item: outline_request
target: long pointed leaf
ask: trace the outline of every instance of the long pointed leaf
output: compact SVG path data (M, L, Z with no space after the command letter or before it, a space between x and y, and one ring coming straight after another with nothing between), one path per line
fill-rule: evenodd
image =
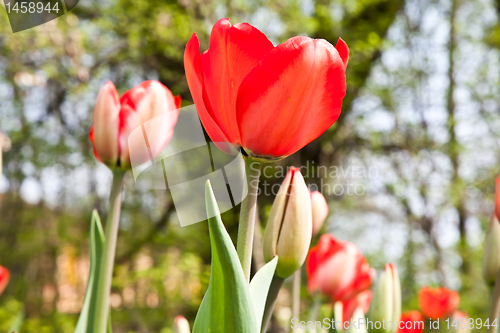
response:
M258 326L256 322L248 286L243 273L235 248L221 220L219 210L209 182L208 180L205 188L207 215L212 217L208 219L210 234L212 257L211 275L208 289L202 302L194 324L193 333L222 332L254 333L258 332Z
M256 318L256 322L260 328L262 324L262 320L265 308L268 293L276 268L278 261L278 257L276 256L269 262L258 271L255 275L250 283L249 289L253 307Z
M104 238L104 234L98 213L95 209L92 214L90 233L90 267L88 283L84 302L77 325L75 329L74 333L91 333L91 329L93 320L93 304L95 304L96 292L95 288L96 284L95 280L98 275L99 263L101 259L101 255L105 240Z
M8 331L8 333L21 331L20 330L24 320L25 314L24 309L24 305L19 311L13 321Z

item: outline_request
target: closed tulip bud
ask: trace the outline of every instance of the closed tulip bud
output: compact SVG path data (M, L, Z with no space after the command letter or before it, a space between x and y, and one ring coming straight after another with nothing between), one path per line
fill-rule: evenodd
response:
M0 267L0 295L2 294L6 287L9 281L9 277L10 277L9 271L5 268L1 266Z
M388 322L388 321L392 322L392 326L388 325L377 330L378 332L389 333L396 332L401 314L401 288L398 274L394 264L386 264L384 270L380 276L378 283L376 287L369 317L371 321Z
M189 323L185 317L179 315L179 316L176 317L174 323L174 333L191 333L190 327Z
M0 181L2 177L2 156L3 152L9 151L11 147L11 141L7 135L1 132L0 133Z
M112 82L107 82L100 90L94 110L93 123L90 132L90 138L93 144L95 156L110 168L127 170L131 168L130 151L132 149L135 156L135 163L144 163L150 160L149 152L138 143L132 142L133 146L129 148L129 137L132 131L152 119L164 114L168 116L156 119L162 122L163 131L150 137L149 148L154 157L160 153L170 140L173 134L174 127L177 122L178 112L180 105L180 98L173 96L169 89L157 81L146 81L126 92L121 98Z
M468 315L464 313L459 311L455 311L452 316L451 321L451 327L452 329L450 331L458 333L469 333L472 331L469 327L469 317Z
M312 218L313 228L313 233L312 231L313 236L317 235L322 227L328 215L329 209L328 205L324 196L318 191L312 191L311 194Z
M492 287L494 286L498 273L500 269L500 222L494 214L490 220L489 228L487 232L483 256L482 267L482 271L483 277L488 285Z
M264 245L264 257L266 261L270 261L274 256L278 255L278 264L276 270L276 275L282 278L286 278L292 275L296 270L300 268L305 261L312 237L312 220L311 203L309 191L298 168L291 167L287 174L277 195L274 201L266 227L263 239Z

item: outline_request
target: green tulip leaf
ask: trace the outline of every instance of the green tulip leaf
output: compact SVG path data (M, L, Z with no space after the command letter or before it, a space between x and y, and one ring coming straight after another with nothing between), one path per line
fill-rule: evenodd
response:
M105 240L104 232L102 226L97 210L94 210L92 214L90 232L90 266L88 282L83 306L74 333L91 333L93 325L95 304L97 297L97 284L96 277L99 276L98 272ZM108 333L111 333L111 326L108 318Z
M219 210L209 181L207 181L205 189L206 201L212 256L211 274L208 289L204 297L194 323L193 333L222 332L257 333L258 329L247 283L234 246L221 220Z
M260 327L262 324L262 320L265 308L268 292L276 269L278 261L278 257L276 256L258 271L255 275L250 283L249 289L253 307L256 318L256 322Z
M15 332L19 332L22 326L25 316L24 305L18 312L8 331L8 333Z

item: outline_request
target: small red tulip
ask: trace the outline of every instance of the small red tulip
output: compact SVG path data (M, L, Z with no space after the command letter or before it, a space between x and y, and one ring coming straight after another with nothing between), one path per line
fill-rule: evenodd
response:
M312 216L313 228L313 235L317 235L324 223L328 215L329 209L328 205L324 196L318 191L312 191L311 194Z
M179 315L175 318L174 325L174 333L189 333L191 332L189 323L186 318L180 315Z
M495 213L496 217L500 222L500 175L499 175L496 180L495 195Z
M194 33L186 46L184 61L187 81L200 118L210 138L216 143L231 143L235 149L242 148L244 152L254 158L273 160L280 159L292 154L303 147L326 131L339 118L343 98L346 92L345 70L347 65L349 51L345 42L341 38L335 47L325 40L313 39L303 36L294 37L275 47L258 29L246 23L232 25L228 19L221 19L213 27L210 38L210 48L201 54L197 37ZM227 152L231 152L228 147L223 147L219 144L220 148Z
M342 318L342 322L344 323L352 318L356 310L360 309L362 313L365 314L368 312L372 298L372 293L370 290L368 290L358 293L358 294L352 298L347 300L342 303L343 307L342 306L343 313Z
M110 168L119 168L125 170L131 168L130 155L130 150L133 149L143 155L140 162L146 162L149 158L148 152L143 152L141 148L129 147L129 136L133 130L152 119L168 112L169 117L161 120L168 122L164 124L164 130L160 133L155 133L154 138L150 138L149 146L152 154L156 157L171 139L178 115L178 111L174 111L180 107L180 97L174 97L168 88L159 82L154 80L144 82L128 91L120 98L114 84L109 81L101 88L95 106L93 118L93 125L90 131L90 136L96 157Z
M425 322L423 317L420 312L413 310L415 311L410 311L402 314L400 321L398 324L398 328L397 333L422 333L424 329Z
M317 245L310 250L306 264L309 280L308 284L310 292L318 290L324 294L328 295L335 301L345 301L350 299L359 293L369 288L373 277L376 271L369 267L368 263L359 249L352 243L345 241L337 241L331 234L323 234Z
M424 287L420 289L418 297L421 311L424 316L431 319L437 319L449 317L459 306L460 299L459 294L455 291L450 290L443 287L435 289L428 287Z
M8 270L4 267L0 266L0 295L2 294L6 287L9 281L10 274Z

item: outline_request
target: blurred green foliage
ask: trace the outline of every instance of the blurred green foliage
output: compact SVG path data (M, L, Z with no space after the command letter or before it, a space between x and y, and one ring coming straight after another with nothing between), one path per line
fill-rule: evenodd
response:
M377 166L380 177L353 180L367 189L362 196L327 193L332 217L324 230L359 244L372 266L381 269L386 261L396 261L403 283L404 310L418 309L417 294L420 285L442 285L461 290L461 308L472 317L486 317L490 294L480 276L481 243L491 209L499 156L498 67L499 26L496 2L457 0L453 11L449 1L372 0L364 1L325 0L219 1L200 0L154 1L82 1L71 13L39 27L12 35L5 10L0 9L0 127L12 139L12 149L4 155L4 178L0 184L0 263L13 273L9 286L0 299L0 331L6 331L22 306L27 315L21 332L72 332L83 300L88 268L88 226L92 209L97 208L105 219L110 173L95 160L88 137L93 105L101 84L111 79L121 93L146 79L158 79L183 98L183 106L191 103L182 63L184 47L193 32L197 33L203 51L208 47L210 27L221 17L229 17L233 23L247 21L262 30L276 44L300 33L335 43L340 35L349 44L351 54L347 74L348 90L340 120L320 138L276 166L305 165L311 170L318 166ZM111 299L114 333L170 332L174 316L182 314L192 322L208 284L210 257L207 223L179 228L169 193L141 189L127 179ZM287 283L279 302L272 330L279 333L286 322L289 297ZM224 213L222 217L234 241L238 211ZM273 195L259 197L260 219L265 224ZM339 183L345 179L306 177L308 184ZM303 318L308 316L311 300L303 285ZM322 315L330 316L330 306L323 305ZM266 178L271 185L281 182L282 178Z

